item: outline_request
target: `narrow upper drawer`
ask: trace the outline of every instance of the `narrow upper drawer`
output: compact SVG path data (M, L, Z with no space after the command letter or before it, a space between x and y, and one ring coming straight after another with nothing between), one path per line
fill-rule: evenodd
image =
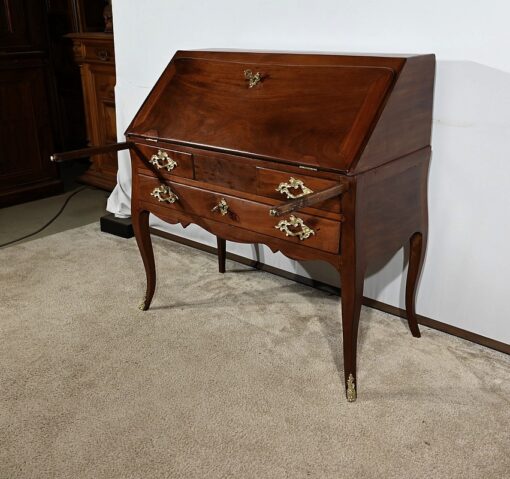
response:
M311 193L320 191L331 187L337 184L337 182L321 178L275 170L262 168L257 168L257 194L259 195L286 201L304 196ZM340 197L336 197L313 205L313 208L335 212L340 212Z
M132 154L137 156L138 161L136 162L138 169L146 170L142 172L151 172L154 174L168 177L177 176L194 179L193 160L193 154L187 153L165 148L158 146L154 147L142 144L136 144L136 149L134 149Z

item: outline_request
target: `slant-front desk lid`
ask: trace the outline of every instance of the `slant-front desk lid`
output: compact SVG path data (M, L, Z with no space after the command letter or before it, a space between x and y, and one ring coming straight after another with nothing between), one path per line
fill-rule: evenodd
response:
M267 159L322 169L351 173L372 167L428 145L430 141L430 128L420 131L404 145L399 144L398 137L403 128L410 128L418 112L412 105L419 103L426 109L432 97L433 74L420 75L420 64L434 62L434 56L371 56L195 51L178 51L170 62L127 130L125 136L143 138ZM422 67L423 73L431 71Z

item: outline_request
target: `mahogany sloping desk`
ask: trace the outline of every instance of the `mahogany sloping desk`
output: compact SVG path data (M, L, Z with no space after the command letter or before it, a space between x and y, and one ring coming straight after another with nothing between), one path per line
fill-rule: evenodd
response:
M435 55L341 55L200 51L179 51L171 60L125 133L128 142L96 149L100 152L130 148L133 174L132 221L147 276L147 290L140 308L148 310L155 290L156 273L148 223L149 212L170 223L198 224L218 237L219 272L225 272L225 241L261 243L296 260L325 260L340 272L345 386L348 401L355 401L357 392L356 369L357 335L366 265L387 259L403 246L409 247L409 263L406 286L406 309L412 336L420 337L415 311L415 296L427 240L427 179L429 166ZM80 153L55 155L53 160L62 161Z

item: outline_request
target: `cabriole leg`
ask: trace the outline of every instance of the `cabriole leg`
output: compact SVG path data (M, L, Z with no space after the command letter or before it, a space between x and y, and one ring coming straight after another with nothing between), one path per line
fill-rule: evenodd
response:
M414 337L419 337L421 336L417 320L415 308L415 304L418 280L422 269L426 246L426 236L420 232L416 232L410 239L409 263L408 268L406 286L406 310L409 327Z
M357 346L358 329L363 293L364 268L354 265L343 265L341 268L341 302L343 335L344 376L346 391L346 397L349 402L355 402L357 395L356 368Z
M145 210L136 210L132 212L132 224L138 246L143 262L145 269L147 283L145 295L138 308L144 311L148 309L151 303L154 294L156 281L156 274L154 257L152 244L149 227L149 212Z

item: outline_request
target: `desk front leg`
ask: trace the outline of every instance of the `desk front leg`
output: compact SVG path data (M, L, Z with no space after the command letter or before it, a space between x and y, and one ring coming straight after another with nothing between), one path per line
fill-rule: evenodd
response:
M357 348L358 330L363 294L363 290L365 271L364 265L354 257L344 257L344 263L340 266L341 284L341 304L342 318L343 340L344 376L347 401L354 402L357 396Z
M156 282L156 274L154 256L149 226L149 211L141 209L132 209L132 224L139 250L142 257L146 275L146 293L138 308L143 311L147 310L151 303L154 294Z

